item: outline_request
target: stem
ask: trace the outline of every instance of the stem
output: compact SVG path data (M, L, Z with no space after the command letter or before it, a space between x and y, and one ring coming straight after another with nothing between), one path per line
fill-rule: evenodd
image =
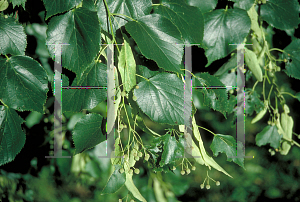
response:
M265 69L265 77L263 81L263 94L264 102L266 100L265 95L265 85L266 75L267 73Z
M117 42L114 35L112 24L111 19L111 15L112 15L109 10L106 0L104 0L105 6L106 7L109 19L110 26L111 30L111 32L113 39L113 43L116 42L117 44ZM120 52L119 48L118 47L117 45L118 52Z
M268 97L268 101L269 101L271 93L273 89L273 85L272 84Z
M211 133L215 136L216 134L205 128L200 126L197 127L199 127L205 130L206 130Z
M259 81L256 81L252 89L252 92L254 92L255 88Z
M143 78L148 81L150 80L140 75L136 74L138 76Z
M132 21L136 21L136 22L138 21L126 15L118 13L111 13L111 15L119 15L124 16L132 20Z
M300 144L293 140L285 138L286 137L283 137L281 138L289 142L293 142L296 146L300 147Z
M282 52L282 53L286 52L282 50L277 48L273 48L268 51L271 51L276 50Z
M295 98L297 97L291 94L292 93L284 92L279 92L282 94L286 94L292 96L294 98Z

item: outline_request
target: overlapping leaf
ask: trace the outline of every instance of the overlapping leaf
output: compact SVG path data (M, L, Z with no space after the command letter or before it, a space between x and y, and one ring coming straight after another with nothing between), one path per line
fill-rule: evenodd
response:
M228 103L228 98L226 90L224 89L208 88L211 87L224 87L225 85L217 78L207 73L196 73L194 78L193 76L193 86L196 88L193 88L193 94L197 92L202 93L203 93L204 97L204 105L205 105L215 110L220 111L226 118L226 111Z
M111 20L114 32L129 21L131 21L131 19L129 18L137 19L145 15L148 15L152 9L152 4L151 0L134 0L136 1L128 0L107 0L107 5L110 13L114 13L117 14L111 17ZM110 24L108 24L109 21L108 16L106 11L106 7L103 0L96 0L96 7L99 19L101 23L101 28L107 32L111 29ZM122 14L121 15L117 15L118 14ZM129 16L127 17L124 16Z
M217 60L226 56L238 47L235 45L228 45L231 44L237 44L242 43L250 31L251 23L250 19L246 11L241 9L235 8L237 9L227 9L229 10L218 9L204 14L205 23L204 32L203 45L208 48L205 52L208 62L206 67L210 65L213 61Z
M195 117L193 115L192 125L193 123L193 131L194 137L198 140L199 144L199 148L195 145L197 147L193 147L197 149L194 150L198 150L195 154L201 155L202 158L195 158L195 160L201 164L205 163L204 164L211 169L211 167L212 167L221 172L222 172L228 176L232 178L232 176L225 171L220 165L216 163L214 159L207 154L205 149L203 143L198 127L196 123Z
M133 38L134 39L143 55L147 58L155 61L159 67L169 71L176 72L180 73L180 69L183 69L182 61L183 53L183 47L181 38L181 34L175 25L171 21L164 17L158 14L150 14L142 17L135 21L128 22L125 26L126 29Z
M26 37L23 26L16 22L12 17L8 17L6 20L4 17L0 17L0 54L6 55L4 54L21 55L25 55L25 49L27 44Z
M71 9L72 8L73 8L82 2L82 0L43 0L44 4L45 7L47 12L46 13L46 20L50 17L56 14L61 13L62 13Z
M16 112L16 111L10 108L4 106L0 106L0 166L1 166L14 160L16 156L21 150L24 147L26 136L21 127L21 125L24 121Z
M4 59L0 59L0 90L0 96L3 102L8 106L13 109L21 111L27 110L30 111L35 111L43 113L43 105L46 101L48 89L48 79L46 71L44 69L38 62L27 56L12 56L8 60Z
M148 79L154 76L160 72L158 71L152 71L148 68L142 65L137 65L136 70L137 70L137 74L138 74ZM138 82L144 81L144 79L140 77L135 78L137 79L137 83Z
M181 33L184 43L195 44L202 44L204 27L204 21L203 16L200 10L192 6L187 5L184 0L163 0L160 5L154 7L154 12L159 14L167 18L178 28Z
M239 148L243 148L243 146L241 142L238 142L238 144L236 144L236 141L232 136L228 135L216 134L213 139L212 143L210 147L213 152L214 156L218 156L219 152L224 153L225 153L227 157L227 161L232 161L245 169L244 164L244 158L231 158L229 157L237 156L237 145Z
M156 122L169 124L171 125L184 124L184 118L183 120L184 110L184 83L175 74L165 73L161 73L151 78L147 81L140 82L138 85L140 89L134 89L134 94L137 98L137 103L143 112L150 117L150 119Z
M178 158L182 156L184 156L184 142L182 137L179 139L182 141L177 141L175 137L170 135L172 134L170 133L168 133L161 137L161 138L163 145L163 152L161 158L161 162L160 160L159 164L161 167L167 164L169 164L173 162L175 162L176 158Z
M255 91L251 92L252 89L246 89L245 96L245 105L246 115L247 113L250 117L252 115L255 110L257 113L263 109L264 105L263 101L259 99L260 95Z
M92 148L98 144L106 140L106 136L102 134L101 126L103 117L101 115L97 114L88 114L79 120L76 124L72 133L75 146L76 150L76 154L80 153L88 149Z
M299 3L295 0L288 0L290 1L282 0L268 0L266 3L261 6L260 14L261 14L262 19L269 23L272 26L278 29L284 30L287 29L292 29L297 27L300 21L299 18L299 14L300 10L299 7Z
M238 8L243 9L248 11L252 6L255 2L255 0L230 0L236 3L234 3L234 8Z
M280 141L282 137L283 136L279 135L277 127L275 126L276 125L272 126L269 125L265 127L261 132L257 134L255 140L257 145L260 146L265 145L269 143L270 143L270 147L271 146L275 149L279 148L280 144Z
M93 61L88 67L80 79L75 78L71 86L70 87L78 85L79 89L62 89L62 108L63 112L67 111L78 112L84 109L93 109L96 105L105 100L107 96L107 91L105 88L107 85L107 65ZM91 89L85 89L83 88L88 86L103 87L98 89L95 88Z
M201 10L202 13L205 13L213 10L217 6L218 0L207 0L203 1L195 0L186 0L187 3L192 6L196 7Z
M300 39L297 39L293 41L284 49L284 53L281 56L282 59L287 59L287 61L285 64L285 73L289 76L298 79L300 79L300 60L299 56L300 52Z
M125 173L120 173L120 171L119 170L123 167L120 165L115 165L115 169L114 171L110 177L108 181L101 194L111 194L116 192L125 184L126 178Z
M50 21L48 27L47 33L47 37L46 41L48 45L49 53L54 61L55 53L55 45L49 45L52 44L70 44L68 45L62 45L62 53L61 57L62 61L62 66L65 67L74 72L80 77L98 53L100 44L100 27L98 18L96 12L91 11L85 8L80 8L70 11L62 15L53 17Z

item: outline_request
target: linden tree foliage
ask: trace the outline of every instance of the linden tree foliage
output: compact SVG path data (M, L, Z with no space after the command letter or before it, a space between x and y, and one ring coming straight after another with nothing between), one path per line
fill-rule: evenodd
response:
M236 124L237 100L237 72L241 70L245 73L244 106L245 123L253 125L260 121L268 125L256 133L255 142L257 146L272 147L282 155L287 155L292 146L300 146L294 139L294 113L288 108L291 104L287 96L300 100L300 92L295 92L281 83L279 78L284 77L300 80L299 39L293 36L299 23L299 3L295 0L233 0L223 7L224 1L212 0L203 1L195 0L161 0L154 3L150 0L42 0L46 12L42 16L43 26L21 24L16 12L11 12L10 5L15 9L25 9L26 0L0 0L0 166L12 162L24 146L26 138L22 125L24 121L18 113L25 111L39 114L39 120L32 121L33 113L27 117L27 126L40 121L56 98L46 96L54 93L53 71L47 61L49 57L54 63L56 55L55 46L61 44L61 67L74 73L74 79L62 73L62 106L63 117L61 130L65 136L65 145L69 134L75 148L66 147L62 154L72 155L72 161L55 160L59 172L64 175L70 172L82 176L89 181L99 179L101 170L106 170L107 181L100 194L120 194L121 190L128 190L127 198L142 201L177 201L176 197L183 194L189 187L183 179L182 175L188 175L199 166L207 168L207 172L213 168L233 179L234 174L226 171L216 158L219 154L226 155L227 161L232 162L245 169L244 158L234 158L238 148L243 149L244 145L235 139L236 135L224 131L215 133L199 125L199 117L207 111L218 114L224 119L232 117L232 125ZM195 46L203 49L202 55L208 62L200 61L203 68L192 68L192 102L186 102L185 98L189 82L185 78L185 55L187 46ZM115 107L114 143L110 158L98 158L100 153L105 154L108 136L107 129L106 108ZM107 99L109 59L108 44L113 44L115 95ZM291 36L292 42L282 50L274 46L272 38L277 28ZM27 34L38 37L38 47L44 51L32 56L27 55ZM248 44L242 51L245 55L244 66L240 67L238 61L237 44ZM214 135L208 152L203 136L210 134ZM187 112L192 123L187 131L185 116ZM167 128L165 133L157 132L160 127ZM113 107L106 104L110 99L114 101ZM218 130L223 127L212 124L213 129ZM173 178L177 183L163 183ZM223 62L217 69L214 63ZM142 175L141 180L137 180L136 175ZM41 48L45 41L47 49ZM148 186L143 188L141 181ZM199 186L203 189L205 181ZM246 126L245 135L249 132ZM188 158L187 153L193 157Z

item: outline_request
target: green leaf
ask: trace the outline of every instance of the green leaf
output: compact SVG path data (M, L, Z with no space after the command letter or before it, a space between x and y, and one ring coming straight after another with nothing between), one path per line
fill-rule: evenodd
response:
M269 143L271 144L269 145L276 149L277 148L280 146L280 141L282 137L283 136L279 135L277 127L275 126L276 125L272 126L269 125L265 127L261 132L257 134L255 140L257 145L260 146L265 145Z
M46 11L46 15L45 20L46 20L50 17L59 13L62 13L69 10L73 8L82 2L82 0L43 0L43 2L47 12Z
M22 6L25 11L25 4L27 0L11 0L9 1L13 4L13 8L15 8L15 6L23 5Z
M62 175L64 176L69 174L70 173L70 169L72 164L72 159L70 158L55 158L58 169L61 174ZM62 156L69 156L71 155L69 151L67 150L62 150Z
M7 9L9 4L7 1L8 0L0 0L0 11L3 11Z
M0 42L1 46L0 47L0 54L6 55L4 54L21 55L25 55L25 50L27 43L26 39L26 35L24 31L24 27L17 22L16 22L14 18L10 17L6 19L2 17L0 17L0 37L1 35Z
M4 106L0 106L0 166L1 166L14 160L16 156L21 150L24 147L26 136L21 127L21 125L24 121L16 112L16 111Z
M287 59L287 61L285 64L285 68L284 72L289 76L300 80L300 60L299 56L300 52L300 39L297 39L293 41L283 50L284 52L281 56L282 59Z
M111 13L115 13L115 15L111 17L112 26L113 28L113 32L116 33L116 30L125 25L128 21L132 21L131 20L130 18L137 19L146 15L150 14L150 13L152 9L152 4L151 0L137 0L133 1L129 0L107 0L107 5L110 12ZM97 13L98 13L99 20L101 24L101 28L107 32L112 32L110 31L111 29L110 24L107 24L109 21L106 10L106 7L103 0L96 0ZM122 15L117 15L117 14L121 14Z
M205 22L203 44L208 49L204 51L208 61L206 67L210 65L213 61L217 60L226 56L238 47L235 45L228 45L231 44L237 44L242 43L250 31L251 23L250 19L246 11L241 9L235 8L237 9L227 9L229 10L218 9L204 14Z
M160 5L154 7L154 12L163 16L169 19L179 30L182 36L184 43L195 44L202 44L204 27L204 21L203 16L200 10L187 4L186 4L184 0L162 0Z
M188 5L196 7L201 10L202 14L203 13L209 12L215 9L217 5L218 1L219 0L207 0L203 1L195 0L186 0L187 4L190 4Z
M44 115L38 112L33 111L26 117L25 121L25 125L29 128L30 128L35 125L40 123L41 120L43 116Z
M101 195L108 194L116 193L125 183L126 179L125 174L123 171L122 175L119 170L123 167L120 165L114 165L115 169L111 176L110 177L108 181L101 194Z
M128 42L129 40L126 35L123 35L124 39L124 45L123 45L119 56L118 63L118 67L122 80L123 85L126 91L129 92L136 84L136 65L132 50Z
M62 66L76 73L79 78L79 80L83 73L96 56L100 48L100 27L98 18L96 12L91 11L84 8L79 8L72 11L70 11L62 15L53 17L50 21L48 25L46 42L48 45L48 49L52 59L55 60L55 45L49 45L52 44L71 44L69 45L62 45L61 51L62 51L61 59L62 63Z
M220 112L226 117L226 111L228 103L228 98L227 93L225 89L209 89L210 86L211 87L219 87L217 86L223 87L225 86L219 79L207 73L196 73L194 78L193 76L193 85L195 88L193 88L193 93L198 91L199 93L203 93L204 97L204 105L205 105L211 108ZM197 88L198 87L208 87L208 88Z
M208 168L209 166L209 170L212 167L221 172L222 172L228 176L232 178L232 176L227 173L221 166L216 163L212 157L208 156L208 154L206 154L206 150L205 150L201 136L197 125L195 119L194 115L193 117L192 123L193 127L193 132L194 136L199 142L199 148L197 146L196 149L199 150L200 147L200 153L202 157L203 161ZM196 157L195 160L197 159ZM200 162L201 164L201 161Z
M246 115L247 113L250 117L253 113L255 109L256 113L260 112L264 107L264 104L262 100L260 100L260 95L255 91L254 90L251 94L252 89L248 89L250 88L246 89L245 90L245 107Z
M95 89L82 89L79 87L79 89L62 89L62 112L70 111L75 112L79 112L83 109L92 109L97 106L101 102L106 100L107 95L107 91L105 88ZM74 86L90 86L107 87L107 65L93 61L87 68L84 72L83 76L79 79L75 78L70 87Z
M43 113L43 106L45 102L47 97L48 87L48 79L46 71L44 69L38 62L27 56L12 56L8 60L4 59L0 59L0 78L3 78L0 82L0 97L5 104L11 108L21 111L27 110L30 111L35 111Z
M292 29L297 28L298 25L300 21L299 20L299 10L300 12L299 3L295 0L291 0L287 1L283 0L268 0L265 4L261 5L260 14L263 20L264 20L272 26L278 29L284 30L287 29Z
M252 6L255 2L255 0L230 0L236 3L234 3L234 8L238 8L243 9L248 11Z
M214 76L220 77L225 74L229 72L228 71L237 67L237 54L233 53L235 54L224 64L220 67L216 73L214 73Z
M151 71L149 68L142 65L137 65L137 74L138 74L148 79L158 74L160 72L158 71ZM144 78L142 78L138 76L137 78L137 82L141 82L144 81Z
M299 92L295 94L296 100L297 98L300 103L300 92Z
M151 78L147 81L140 82L138 85L140 89L134 89L134 94L137 98L137 104L145 114L149 116L151 120L160 123L164 123L172 125L184 124L183 113L184 115L184 83L176 75L168 73L161 73Z
M161 162L160 160L159 164L161 167L167 164L169 164L173 162L177 159L178 156L184 156L184 140L181 136L181 141L177 141L175 137L170 135L172 134L170 133L168 133L160 137L161 140L163 144L163 152L161 158Z
M98 144L106 140L106 136L102 134L102 131L101 126L103 117L101 115L97 114L87 114L87 115L80 119L76 124L74 128L72 133L75 146L76 150L76 154L80 153L88 149L92 148Z
M227 161L232 161L245 169L244 164L244 158L230 158L228 157L237 156L237 149L236 145L237 145L236 141L232 136L228 135L216 134L213 139L212 143L210 147L213 152L214 156L218 156L219 152L224 153L225 153L227 157ZM238 142L238 147L243 148L243 146L241 142Z
M171 21L164 17L158 14L151 14L140 18L136 21L128 22L125 26L126 29L135 41L143 55L147 58L155 61L159 67L169 71L176 72L180 73L180 69L183 69L183 65L181 63L183 56L183 47L181 38L181 34L175 25Z

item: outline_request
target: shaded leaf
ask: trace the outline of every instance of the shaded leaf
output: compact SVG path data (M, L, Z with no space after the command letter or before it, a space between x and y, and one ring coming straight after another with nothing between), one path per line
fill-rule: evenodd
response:
M218 1L219 0L207 0L203 1L195 0L186 0L187 3L191 6L197 7L202 13L204 13L214 10L216 8Z
M74 86L79 88L77 89L62 89L62 112L70 111L75 112L79 112L83 109L92 109L107 98L107 89L104 88L107 87L107 65L93 61L87 68L84 72L81 78L76 77L70 86L71 87ZM86 89L83 87L89 87L91 86L100 87L99 89L95 88L91 89ZM69 86L68 81L66 86ZM63 80L64 83L64 77Z
M238 142L238 146L236 142L236 141L232 136L228 135L216 134L213 139L212 143L210 147L213 152L214 156L218 156L219 152L224 153L225 153L227 157L227 161L232 161L245 169L244 164L244 158L228 158L230 157L237 156L237 146L241 148L243 148L243 146L241 142Z
M212 167L221 172L222 172L228 176L232 178L232 176L225 171L221 166L214 161L214 159L207 154L205 149L203 143L199 130L195 120L195 118L193 115L193 121L192 119L193 127L193 131L194 137L198 140L199 144L199 149L197 146L196 149L199 150L200 148L200 153L202 157L204 164L211 169L211 167ZM195 160L197 159L196 157ZM201 161L200 162L201 164Z
M71 9L72 8L73 8L82 2L82 0L43 0L43 2L47 12L46 11L46 15L45 20L46 20L50 17L56 14L61 13L62 13Z
M238 8L243 9L248 11L252 6L255 2L255 0L230 0L236 3L234 3L234 8Z
M257 134L255 140L257 145L260 146L265 145L269 143L270 143L270 147L271 146L275 149L279 147L280 145L280 141L282 137L283 136L279 135L277 127L275 126L276 125L272 126L269 125L265 127L261 132Z
M119 170L123 167L120 165L114 165L115 169L111 176L110 177L108 181L101 194L101 195L108 194L116 193L125 183L126 179L126 176L124 172L121 174Z
M255 91L254 90L251 94L252 89L248 88L246 88L245 91L245 107L246 115L247 113L250 117L252 115L255 110L257 114L259 112L264 108L264 104L262 100L260 100L260 95Z
M73 139L75 146L76 150L75 154L81 153L82 152L88 149L92 148L98 144L106 140L106 136L102 134L101 126L103 117L101 115L97 114L87 114L78 121L75 126L72 132Z
M278 29L284 30L287 29L297 28L298 25L300 21L299 20L299 10L300 12L299 3L295 0L291 0L287 1L283 0L268 0L265 4L261 5L260 14L263 20L267 22L272 26Z
M137 65L137 74L138 74L148 79L158 74L160 72L158 71L152 71L148 68L145 66L141 65ZM139 77L135 78L137 79L137 82L141 82L144 81L144 78Z
M226 90L224 89L208 88L211 87L224 87L225 85L217 78L207 73L196 73L194 78L193 76L193 86L196 88L193 88L193 93L196 92L203 93L204 99L204 105L205 105L211 108L220 112L226 117L226 113L228 106L228 98Z
M21 150L24 147L26 136L24 132L21 127L21 125L24 121L16 112L15 110L9 108L4 106L0 106L0 166L1 166L14 160L16 156Z
M283 50L284 52L281 56L282 59L287 59L287 61L285 64L285 68L284 72L289 76L300 80L300 61L299 57L300 51L300 39L297 39L293 41Z
M150 13L152 9L152 4L151 0L137 0L133 1L129 0L107 0L107 5L110 12L111 13L116 13L123 14L121 15L114 15L111 19L113 30L114 34L115 33L117 29L118 29L124 25L129 21L131 21L131 19L129 18L136 19L135 20L146 15L150 14ZM96 0L96 7L99 20L101 24L101 28L107 32L111 32L111 29L110 24L107 24L109 21L106 10L106 7L103 0ZM130 18L124 17L123 15L127 15L125 16L131 17Z

